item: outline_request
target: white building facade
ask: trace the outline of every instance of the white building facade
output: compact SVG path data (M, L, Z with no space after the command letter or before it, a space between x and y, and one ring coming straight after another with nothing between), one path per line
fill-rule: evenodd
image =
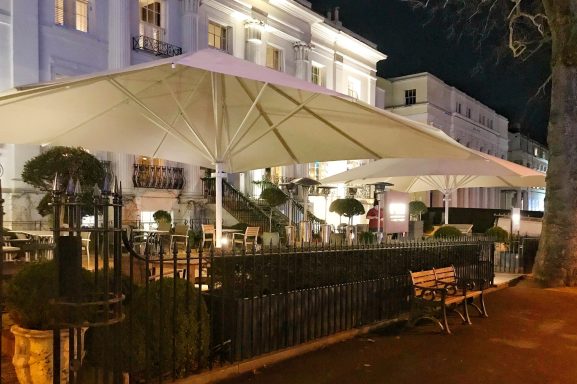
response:
M49 81L64 77L114 70L176 54L193 52L206 48L218 49L240 58L281 71L355 97L370 104L375 104L377 62L386 58L374 45L342 27L337 9L332 17L324 17L312 11L310 3L303 0L96 0L0 0L0 91L24 85ZM176 220L186 218L189 203L203 195L201 178L206 172L193 164L182 164L131 154L98 152L96 156L110 165L110 169L122 182L127 203L125 217L136 220L160 208L172 212ZM5 222L33 222L41 220L34 208L40 196L32 187L21 181L20 176L24 162L41 152L42 147L4 144L0 148L0 163L3 168L2 183L5 201ZM176 169L183 173L186 182L182 189L134 187L133 177L141 169ZM326 165L304 165L272 168L271 172L278 178L317 175ZM243 175L232 175L231 180L243 188L262 176L262 170ZM346 170L347 162L337 162L336 171Z
M547 147L517 131L519 130L514 128L514 132L509 132L509 142L508 159L513 162L541 172L546 173L548 168L548 161L549 155ZM503 202L504 208L519 207L525 210L544 211L545 188L524 188L515 190L508 191Z
M376 104L380 107L420 122L428 124L440 129L460 143L468 147L503 159L507 159L508 147L508 120L490 108L455 88L448 85L430 73L419 73L417 74L387 79L379 78L377 82ZM450 197L450 207L475 208L503 208L500 188L468 188L458 190ZM431 206L443 206L443 196L438 191L418 197Z

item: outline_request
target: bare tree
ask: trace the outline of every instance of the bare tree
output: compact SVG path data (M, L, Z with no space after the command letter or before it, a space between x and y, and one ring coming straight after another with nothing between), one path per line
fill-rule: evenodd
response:
M486 42L489 35L502 33L503 41L514 56L524 61L546 46L551 48L551 74L549 78L551 89L550 118L548 127L549 165L547 177L547 191L544 220L538 255L533 271L535 276L550 286L577 286L577 32L577 0L401 0L409 3L416 8L425 8L450 21L449 34L459 38L465 34L476 35L476 41L481 45Z

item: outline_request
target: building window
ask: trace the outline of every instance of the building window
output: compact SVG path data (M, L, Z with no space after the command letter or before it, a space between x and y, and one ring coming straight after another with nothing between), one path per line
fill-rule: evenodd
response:
M412 105L416 104L416 89L411 89L409 90L405 90L405 105Z
M489 128L492 129L493 129L493 121L494 120L490 119L488 121Z
M470 119L471 117L471 110L468 106L466 113L466 117Z
M209 22L208 29L208 45L219 50L227 52L228 51L227 46L227 28L218 24L213 22Z
M276 70L281 71L282 69L282 50L281 50L270 45L267 45L266 52L266 67Z
M535 157L539 157L539 152L538 147L534 147L534 155Z
M161 2L140 0L141 12L139 30L140 35L159 41L164 41L165 33L164 29L161 27L162 23L162 17L163 7ZM154 43L153 50L158 50L158 43Z
M76 0L76 29L83 32L88 32L88 0Z
M55 24L63 26L64 24L64 0L55 0Z
M312 74L311 79L312 83L316 84L320 86L324 86L325 85L324 80L324 71L322 66L313 64L312 67L311 76Z
M349 77L348 82L348 95L358 100L361 92L361 83L359 79Z
M141 21L159 27L161 26L161 6L160 2L154 1L141 1Z
M459 114L461 114L461 107L462 109L461 103L457 103L456 106L456 112Z

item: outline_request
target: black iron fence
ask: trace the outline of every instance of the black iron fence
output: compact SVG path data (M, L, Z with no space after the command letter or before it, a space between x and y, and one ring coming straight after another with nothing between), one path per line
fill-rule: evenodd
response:
M539 242L539 238L522 237L520 238L516 238L506 243L496 243L495 260L495 272L522 274L531 273L537 253Z
M121 383L127 373L131 383L154 382L188 376L208 368L243 360L378 321L395 318L408 310L410 290L408 271L454 265L461 276L485 279L489 284L493 278L494 244L491 240L466 238L447 241L395 242L372 246L283 247L255 250L200 250L174 248L165 253L171 237L151 236L142 244L130 243L128 233L120 230L122 197L120 190L104 191L95 195L95 217L100 211L104 216L93 229L94 285L103 298L96 303L98 314L108 316L99 324L93 321L86 334L86 349L81 368L79 354L72 357L69 370L71 382ZM62 204L57 195L56 212L63 206L68 215L69 228L65 229L55 225L54 234L57 239L77 238L74 253L64 253L65 241L57 241L56 262L64 268L58 282L72 292L74 288L66 278L80 267L81 253L79 246L79 211L73 193ZM70 333L77 336L82 333L76 323ZM120 235L128 253L120 254ZM112 217L108 216L109 207L115 211ZM82 347L81 337L73 338ZM73 262L73 266L65 267L65 262ZM53 382L60 382L56 374ZM4 263L0 262L0 274Z

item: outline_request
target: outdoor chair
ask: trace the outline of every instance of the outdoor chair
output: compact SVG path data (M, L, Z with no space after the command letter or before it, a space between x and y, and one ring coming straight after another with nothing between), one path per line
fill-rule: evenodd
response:
M216 233L214 225L208 224L203 224L202 227L202 245L203 249L206 243L208 242L212 244L212 248L216 246Z
M257 244L257 240L260 228L261 227L247 227L244 233L233 233L233 246L236 246L238 244L242 245L244 248L251 247L255 247L256 249Z
M173 248L173 244L183 243L184 247L183 250L186 250L188 245L188 238L189 226L185 224L176 224L174 228L174 232L170 238L170 251L172 254Z

